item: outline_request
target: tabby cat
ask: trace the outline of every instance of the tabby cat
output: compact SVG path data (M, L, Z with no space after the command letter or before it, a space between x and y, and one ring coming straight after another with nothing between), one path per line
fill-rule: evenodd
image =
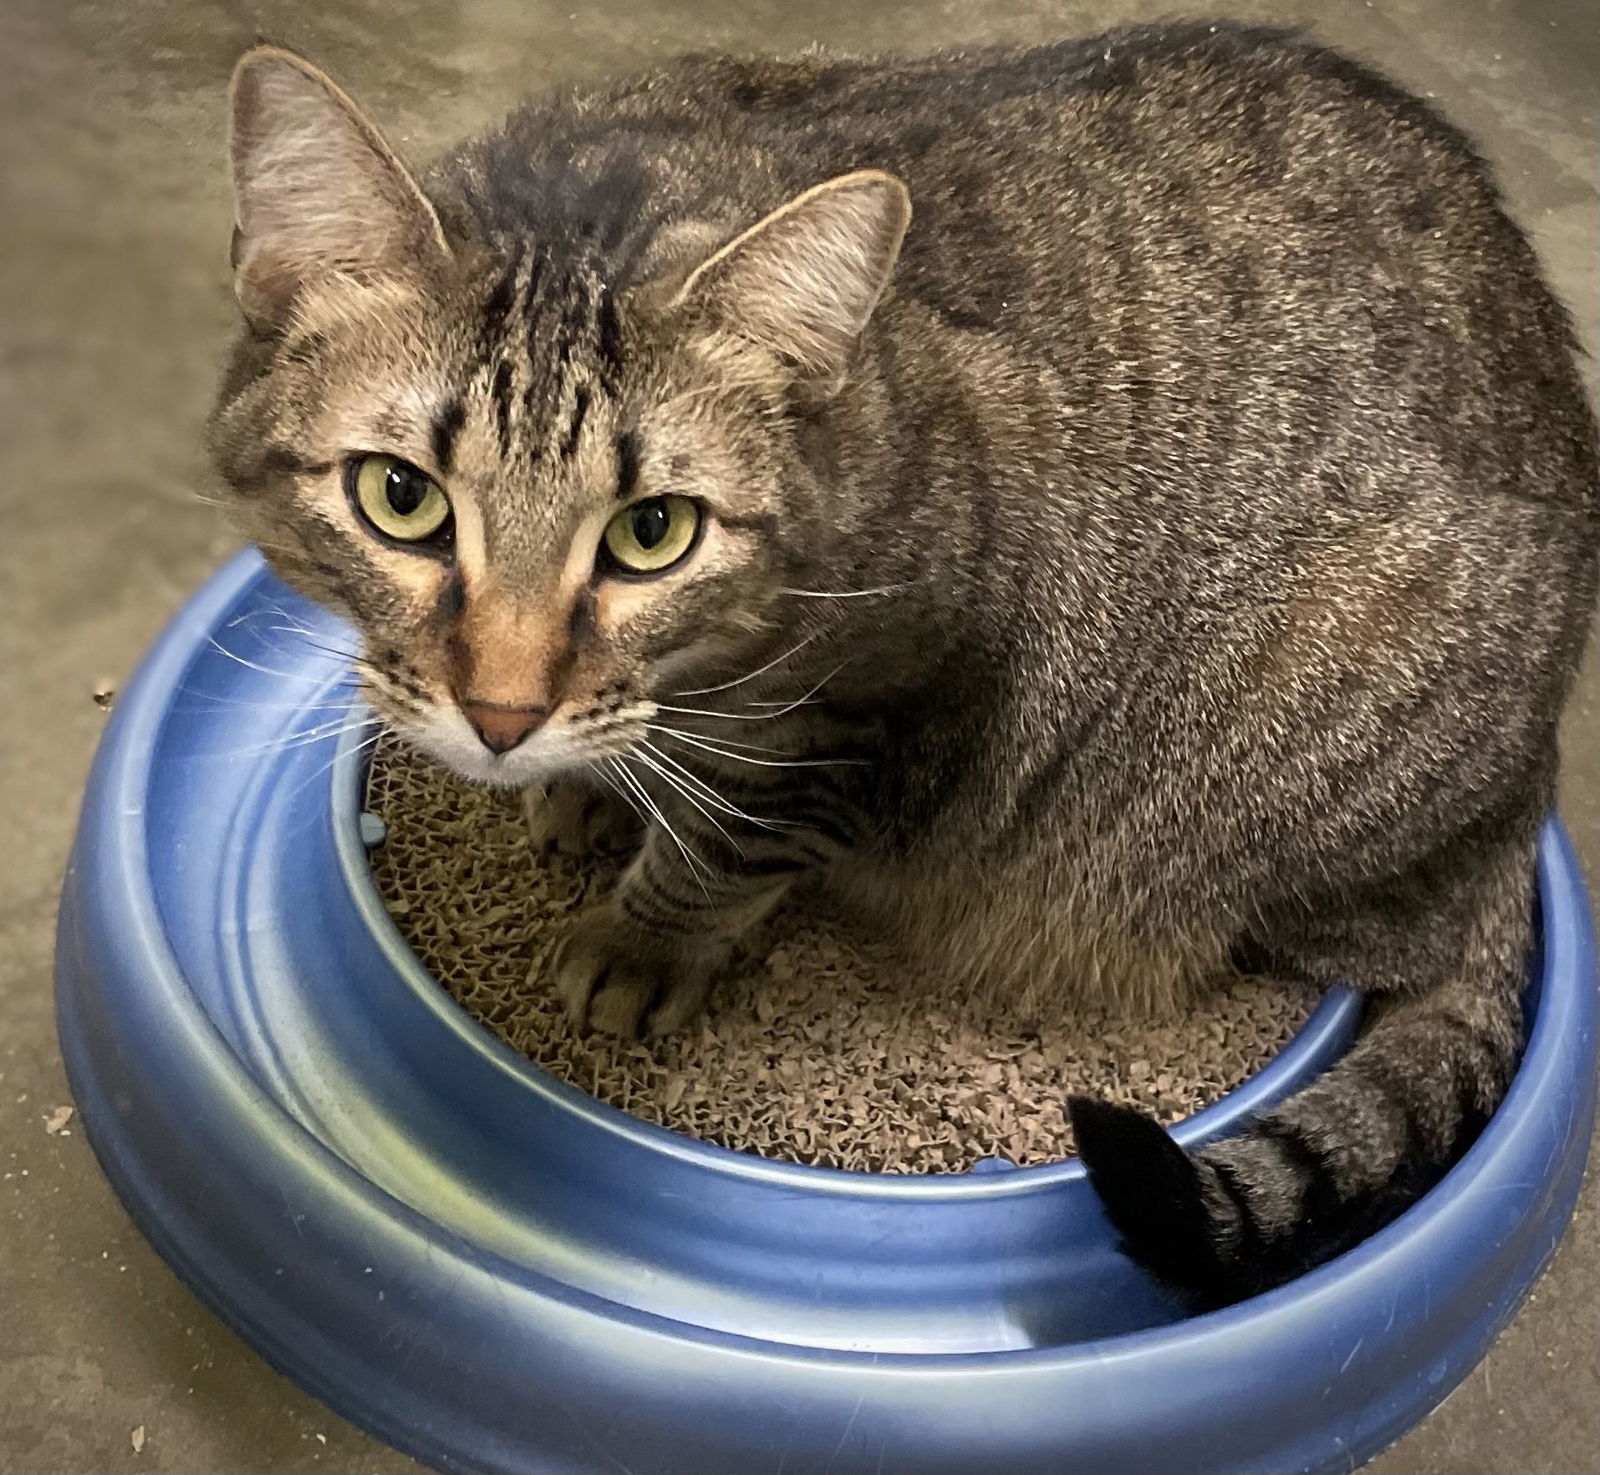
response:
M1158 1009L1243 959L1285 978L1356 984L1375 998L1369 1028L1339 1065L1241 1134L1187 1155L1139 1113L1079 1099L1069 1104L1083 1158L1129 1253L1205 1307L1277 1284L1389 1218L1459 1156L1505 1089L1517 1057L1537 828L1552 799L1558 712L1573 680L1597 588L1597 447L1568 324L1479 155L1432 107L1336 53L1280 31L1186 22L1053 45L893 60L692 58L602 89L553 93L414 176L329 78L282 49L252 50L232 88L236 290L246 322L210 431L239 524L295 588L346 615L362 634L364 690L391 727L468 778L526 788L538 832L562 845L618 830L610 805L647 818L616 892L581 918L548 970L577 1027L656 1033L691 1019L732 950L799 879L874 906L964 986L1056 1008L1073 998Z

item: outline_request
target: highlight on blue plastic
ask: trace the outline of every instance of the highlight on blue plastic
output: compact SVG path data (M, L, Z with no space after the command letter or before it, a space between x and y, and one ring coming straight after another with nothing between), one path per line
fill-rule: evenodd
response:
M393 928L369 879L360 818L365 763L336 622L294 598L248 553L224 567L176 619L118 702L92 775L63 895L56 962L60 1034L74 1092L94 1150L140 1227L188 1284L274 1364L359 1425L442 1470L709 1475L1190 1475L1346 1471L1400 1435L1463 1379L1530 1288L1569 1220L1594 1120L1595 952L1580 876L1559 824L1547 825L1539 850L1540 947L1527 996L1531 1038L1509 1095L1473 1149L1422 1202L1362 1246L1286 1287L1223 1312L1187 1320L1122 1259L1077 1164L921 1178L842 1173L774 1163L696 1143L603 1106L534 1069L477 1026L428 978ZM1359 1004L1332 995L1277 1061L1223 1102L1174 1130L1189 1142L1223 1131L1325 1067L1349 1042Z

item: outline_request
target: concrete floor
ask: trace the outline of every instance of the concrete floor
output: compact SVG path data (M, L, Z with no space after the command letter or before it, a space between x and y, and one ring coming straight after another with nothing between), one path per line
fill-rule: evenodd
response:
M1069 34L1172 9L1170 0L998 0L983 6L947 0L600 0L573 11L572 0L328 0L324 4L9 0L0 13L0 54L8 58L0 114L6 153L0 223L0 400L7 407L0 546L3 810L0 899L0 1471L403 1471L417 1467L346 1425L272 1372L194 1301L142 1242L105 1185L75 1124L51 1133L46 1118L66 1103L49 995L55 898L82 782L103 720L90 694L123 676L179 602L232 545L197 495L209 484L197 437L232 314L225 269L228 200L223 169L223 88L232 60L259 32L305 49L348 83L404 148L419 156L481 123L537 84L627 69L683 48L793 49L817 40L857 50ZM1259 19L1304 19L1438 99L1485 144L1591 347L1600 342L1596 135L1600 49L1594 0L1284 0L1278 5L1235 0L1232 12ZM1541 1287L1480 1368L1440 1411L1370 1467L1383 1472L1584 1472L1600 1469L1600 1291L1593 1178L1579 1219ZM1563 803L1589 875L1600 876L1600 697L1593 656L1569 722Z

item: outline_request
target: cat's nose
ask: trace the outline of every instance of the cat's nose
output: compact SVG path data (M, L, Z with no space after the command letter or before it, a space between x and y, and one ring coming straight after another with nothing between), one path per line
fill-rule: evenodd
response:
M548 708L537 706L520 706L475 700L463 700L460 704L462 711L484 744L492 753L502 754L514 748L543 723L548 714Z

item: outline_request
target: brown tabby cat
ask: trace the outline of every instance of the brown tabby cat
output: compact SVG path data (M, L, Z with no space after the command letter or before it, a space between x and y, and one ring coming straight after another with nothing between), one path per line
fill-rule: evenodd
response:
M328 78L280 49L247 54L233 85L236 291L249 324L216 408L211 439L242 525L295 587L349 616L365 638L365 689L389 724L468 777L530 788L540 831L566 843L602 822L591 796L611 790L649 819L617 893L585 918L552 967L577 1026L667 1031L692 1016L734 944L804 875L891 910L933 963L979 988L1160 1006L1242 954L1292 977L1359 984L1383 1006L1346 1059L1245 1133L1188 1157L1136 1112L1073 1101L1080 1150L1131 1254L1206 1305L1273 1285L1391 1216L1456 1158L1502 1095L1517 1056L1536 828L1552 797L1557 715L1574 675L1596 589L1597 435L1574 368L1572 334L1479 156L1431 107L1340 56L1280 32L1186 23L1043 47L884 61L690 59L609 88L538 99L416 180Z

